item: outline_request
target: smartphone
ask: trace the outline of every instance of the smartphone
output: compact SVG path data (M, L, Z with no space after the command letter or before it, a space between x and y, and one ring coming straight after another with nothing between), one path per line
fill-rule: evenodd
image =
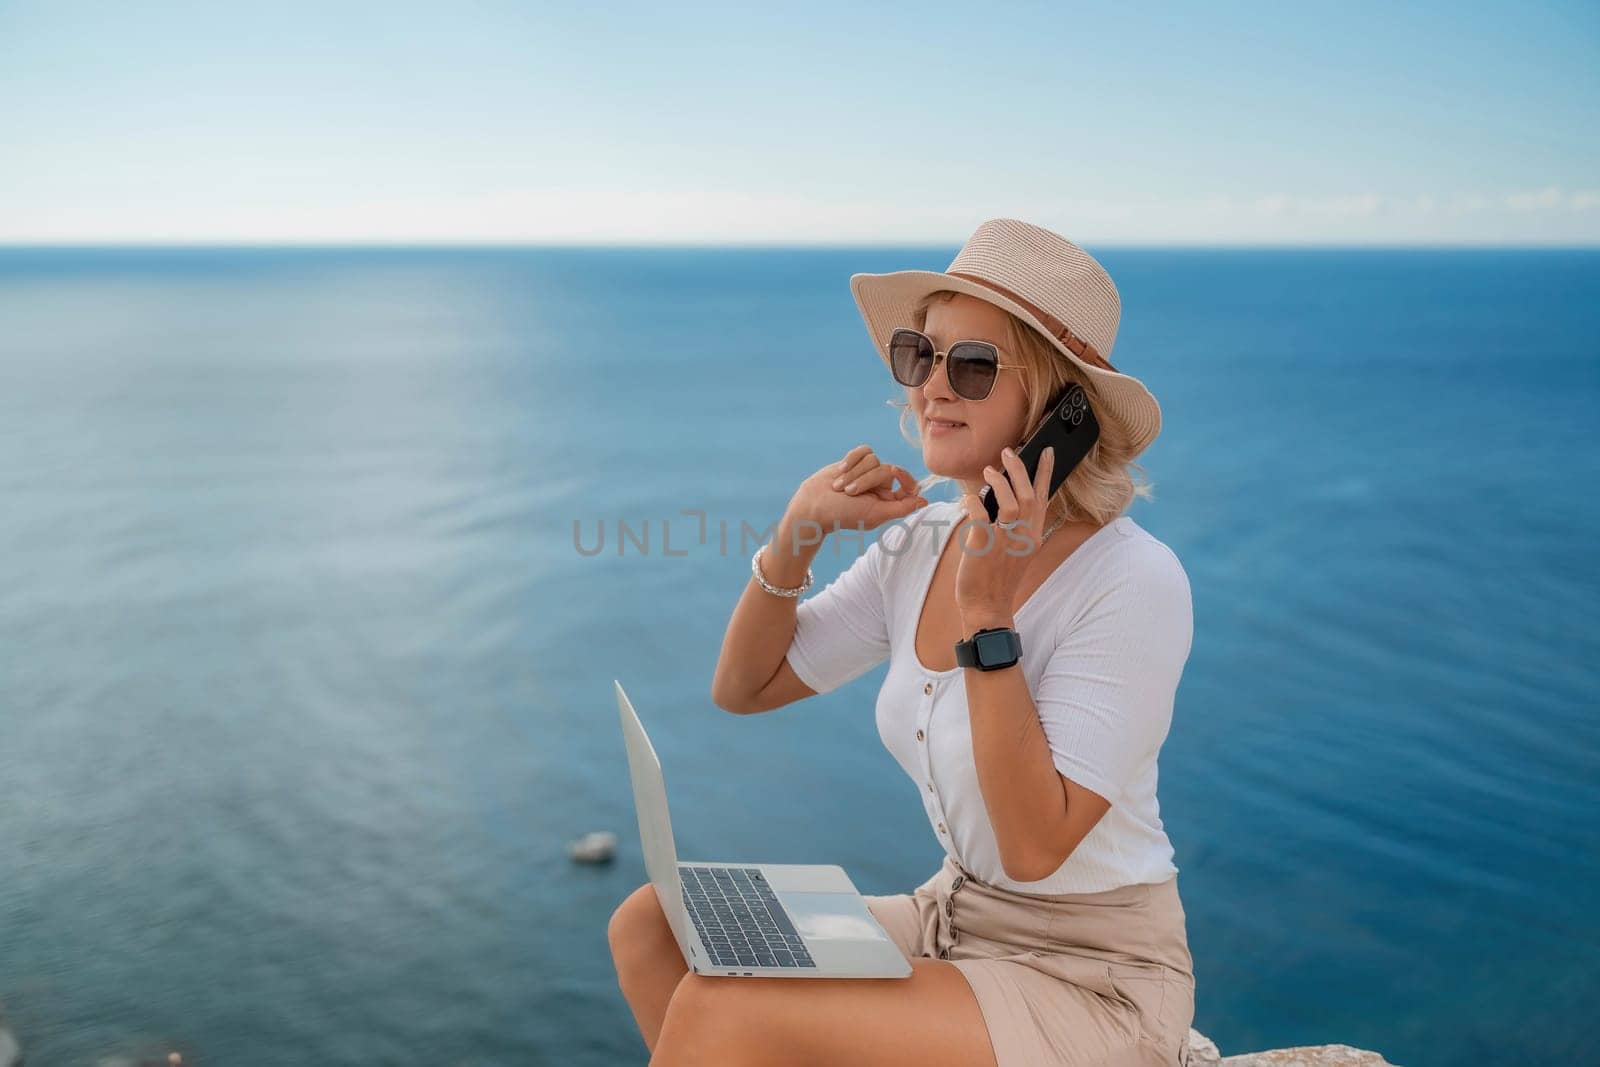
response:
M1052 496L1086 455L1099 436L1099 425L1088 405L1085 391L1076 383L1070 383L1054 404L1049 415L1016 451L1026 470L1030 482L1036 477L1041 456L1046 447L1054 447L1054 464L1047 499ZM991 486L986 484L979 493L990 522L996 521L999 506ZM1010 473L1002 467L1002 471L1010 484Z

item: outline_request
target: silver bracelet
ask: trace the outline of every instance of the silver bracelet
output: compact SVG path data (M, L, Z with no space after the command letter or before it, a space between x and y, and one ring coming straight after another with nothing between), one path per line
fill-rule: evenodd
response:
M768 582L761 570L759 562L760 556L766 545L764 544L758 547L751 560L751 567L753 575L764 590L774 595L785 597L798 597L811 587L813 583L813 573L808 565L804 580L800 586L792 589L785 589L777 587Z

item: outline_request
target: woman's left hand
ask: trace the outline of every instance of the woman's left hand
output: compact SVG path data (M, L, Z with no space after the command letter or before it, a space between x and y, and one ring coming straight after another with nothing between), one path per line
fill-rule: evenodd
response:
M1003 529L990 523L982 501L976 494L963 494L962 503L968 522L956 580L955 600L964 620L964 637L980 627L1008 624L1013 614L1012 602L1039 544L1045 525L1048 501L1046 495L1053 467L1053 449L1044 450L1035 479L1030 483L1023 463L1009 447L1002 452L1002 462L1011 479L993 467L986 467L983 474L998 502L997 523L1017 522L1013 528Z

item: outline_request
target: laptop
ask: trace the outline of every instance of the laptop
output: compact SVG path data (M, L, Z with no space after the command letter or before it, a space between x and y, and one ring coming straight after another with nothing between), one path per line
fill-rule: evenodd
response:
M647 871L689 969L699 974L740 977L903 978L913 974L909 962L869 910L864 899L840 866L677 861L661 766L648 736L620 682L614 680Z

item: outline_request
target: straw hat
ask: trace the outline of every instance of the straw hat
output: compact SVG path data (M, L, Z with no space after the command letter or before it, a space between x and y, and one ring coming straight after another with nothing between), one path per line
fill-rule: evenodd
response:
M1109 275L1093 257L1060 235L1017 219L986 220L976 229L945 272L907 270L884 274L854 274L849 285L880 357L889 366L888 339L896 327L913 325L912 310L923 296L945 288L980 298L1011 313L1046 337L1061 354L1081 368L1092 385L1090 402L1097 419L1117 421L1125 430L1136 454L1144 450L1159 434L1161 419L1159 404L1139 379L1115 370L1107 359L1114 344L1120 316L1120 297Z

